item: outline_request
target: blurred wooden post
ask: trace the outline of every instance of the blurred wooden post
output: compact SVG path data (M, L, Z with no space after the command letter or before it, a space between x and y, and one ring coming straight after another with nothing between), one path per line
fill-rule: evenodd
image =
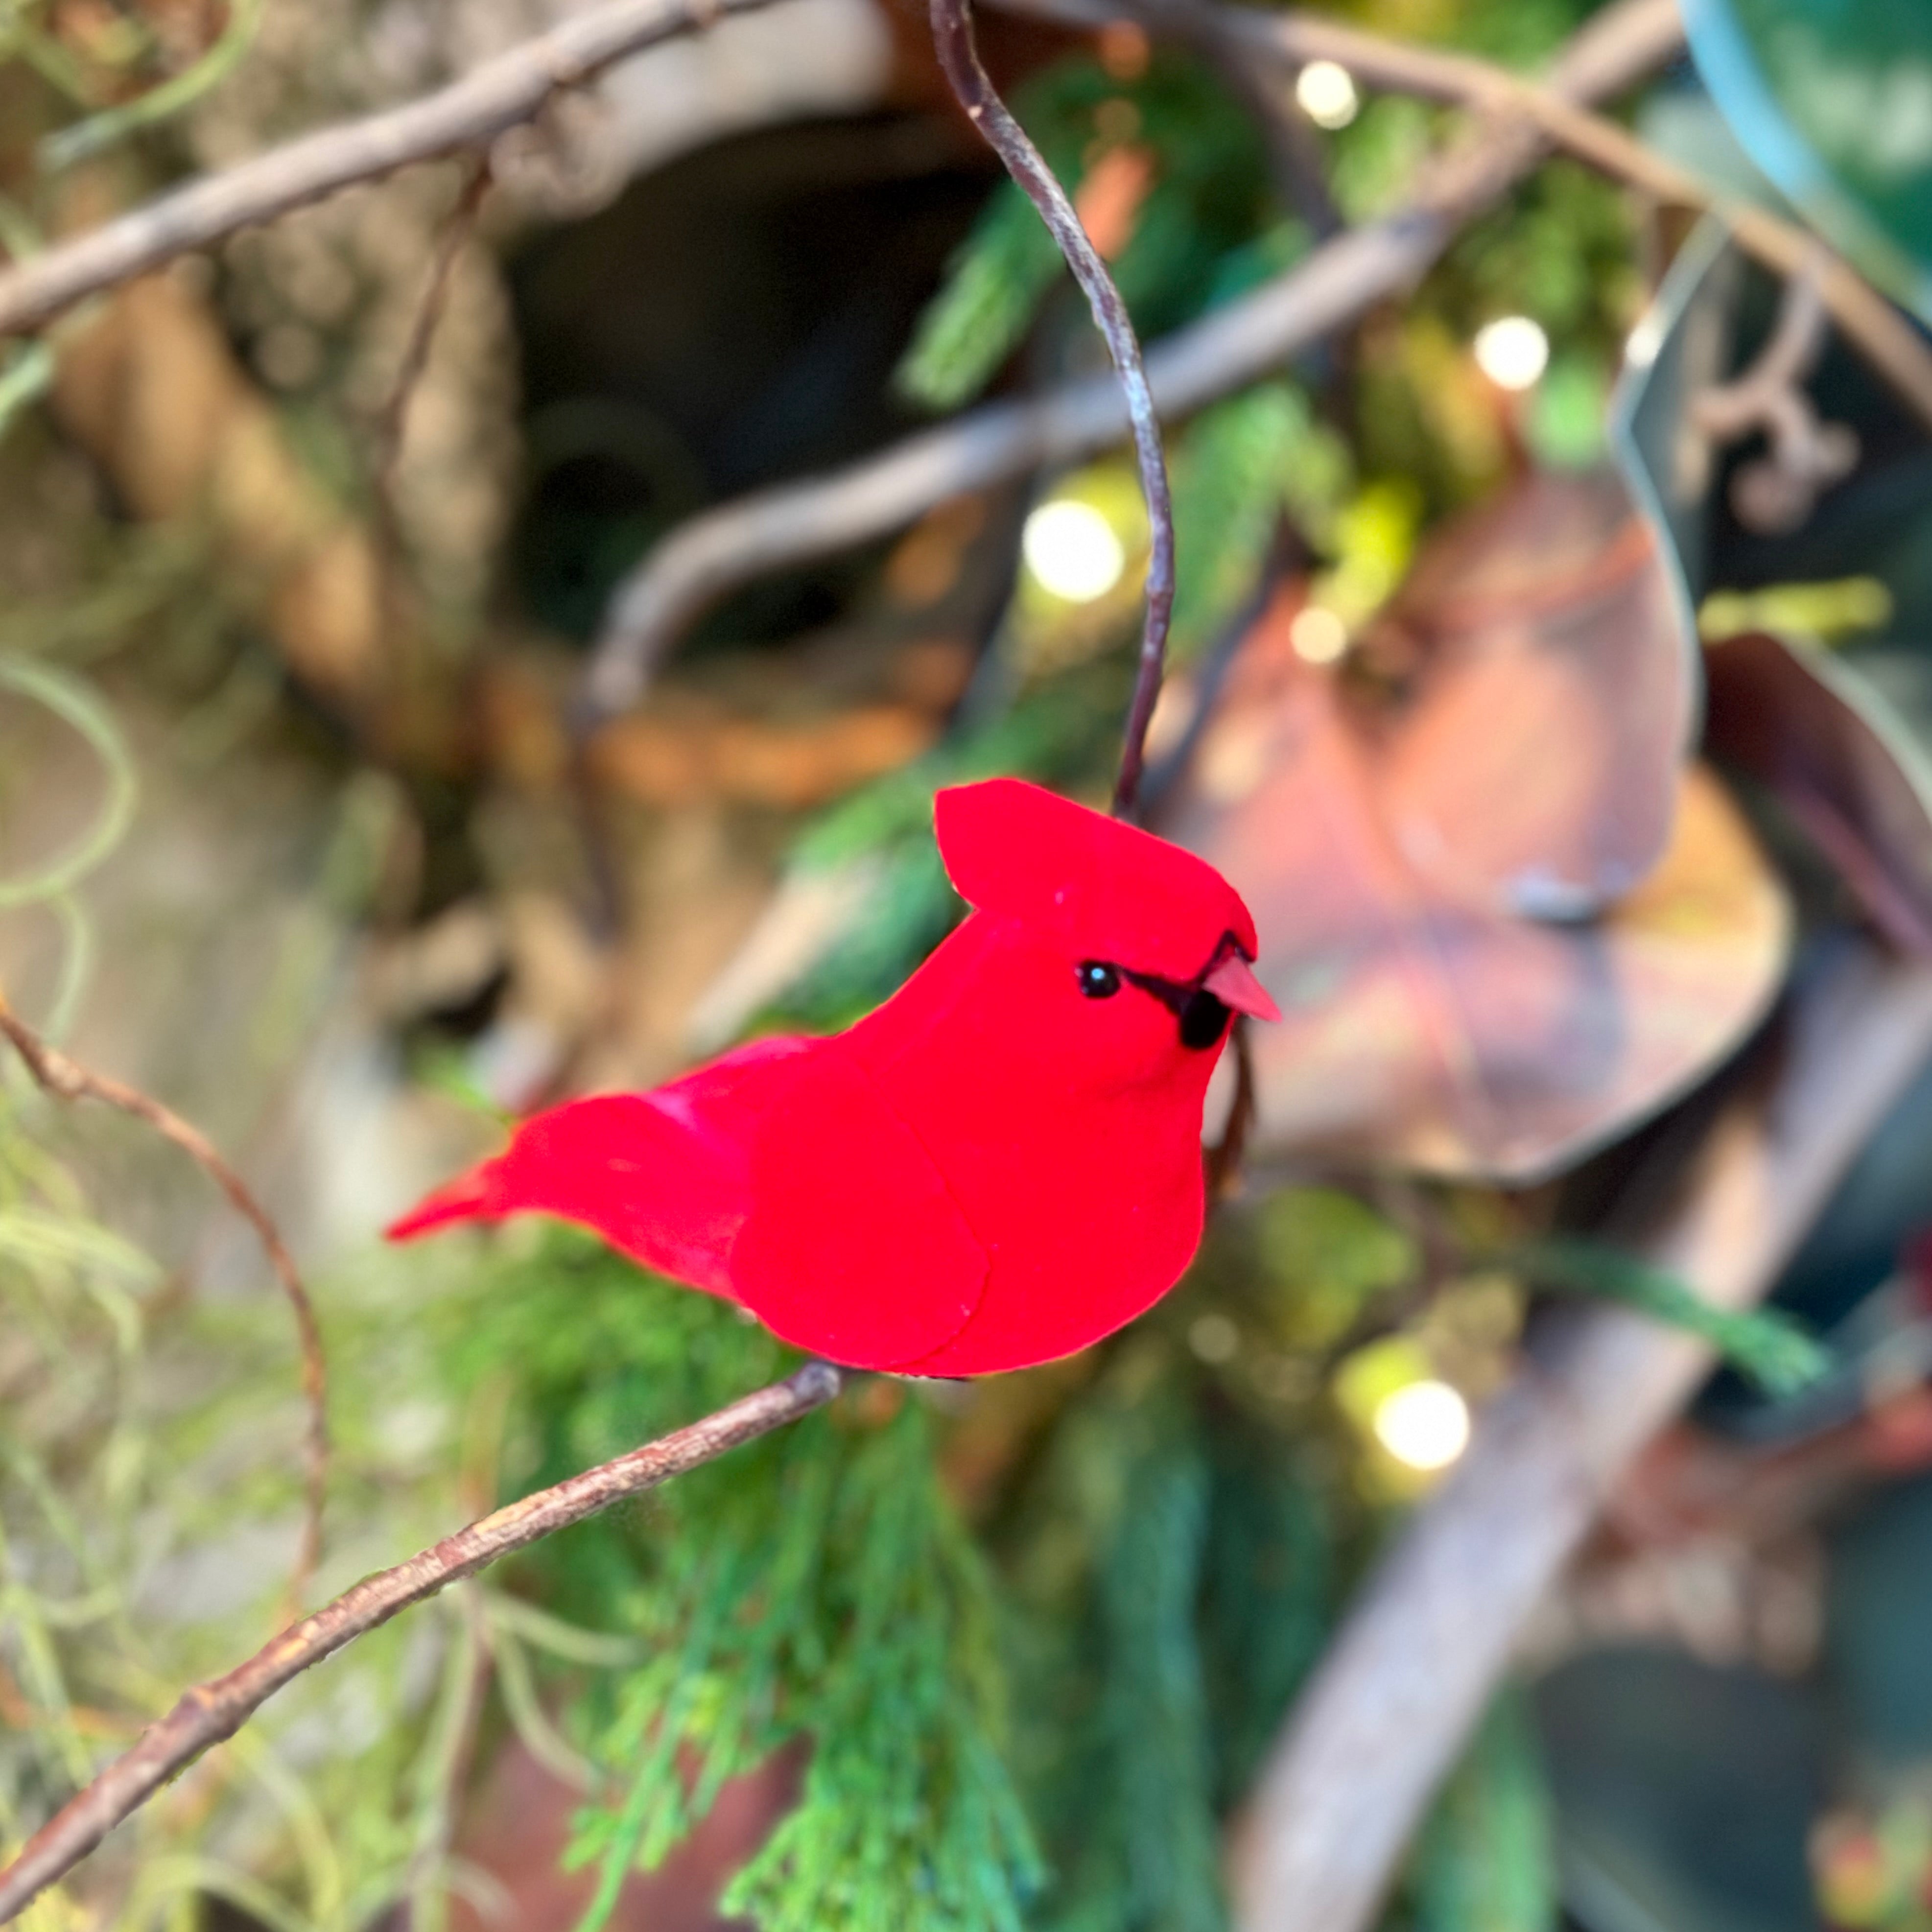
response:
M1266 1762L1230 1844L1230 1881L1240 1932L1357 1932L1372 1922L1413 1832L1508 1667L1523 1628L1588 1531L1610 1490L1646 1442L1686 1400L1712 1365L1703 1346L1630 1312L1605 1306L1555 1316L1516 1382L1484 1412L1462 1462L1415 1515L1348 1615ZM1855 1156L1932 1051L1932 969L1897 962L1853 942L1794 992L1771 1077L1726 1106L1694 1156L1671 1206L1653 1218L1636 1244L1649 1259L1680 1274L1715 1304L1742 1308L1767 1291Z

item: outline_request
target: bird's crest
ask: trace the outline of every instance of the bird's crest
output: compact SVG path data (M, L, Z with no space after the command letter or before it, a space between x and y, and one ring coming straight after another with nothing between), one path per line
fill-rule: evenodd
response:
M1252 961L1258 944L1252 919L1238 895L1214 868L1182 848L1022 781L1004 778L940 790L935 797L935 826L940 854L955 887L980 910L1048 930L1072 950L1185 980L1200 973L1226 933Z

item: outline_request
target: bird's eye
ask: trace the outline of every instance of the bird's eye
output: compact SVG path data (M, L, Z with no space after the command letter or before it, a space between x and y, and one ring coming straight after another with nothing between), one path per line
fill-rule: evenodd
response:
M1180 1011L1180 1036L1183 1046L1192 1050L1203 1050L1215 1045L1221 1040L1230 1016L1230 1009L1219 998L1204 988L1195 992Z
M1077 969L1077 980L1083 996L1090 999L1108 999L1120 991L1121 979L1117 968L1103 962L1090 961L1081 964Z

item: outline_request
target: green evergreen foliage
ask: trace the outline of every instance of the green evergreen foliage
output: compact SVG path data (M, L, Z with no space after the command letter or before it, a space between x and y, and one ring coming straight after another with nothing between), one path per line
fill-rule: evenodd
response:
M1117 1798L1109 1820L1121 1834L1132 1923L1178 1932L1210 1932L1218 1923L1218 1826L1213 1808L1208 1714L1196 1623L1208 1501L1207 1472L1198 1444L1180 1430L1155 1432L1142 1453L1122 1468L1122 1502L1099 1575L1098 1607L1109 1669L1100 1704Z
M950 265L944 290L928 309L898 374L898 387L908 399L934 412L957 408L979 394L1023 338L1042 299L1065 270L1058 247L1027 196L1008 182L997 188L971 234Z
M1580 1240L1552 1238L1533 1244L1510 1258L1538 1286L1615 1300L1706 1342L1730 1364L1769 1395L1789 1395L1816 1381L1828 1370L1832 1358L1820 1345L1789 1317L1774 1310L1728 1310L1712 1305L1676 1276L1607 1246Z
M1291 382L1279 380L1256 386L1202 412L1175 441L1172 463L1178 575L1169 648L1178 662L1186 662L1234 617L1255 591L1281 518L1292 521L1312 548L1326 549L1331 537L1334 512L1350 479L1346 447L1316 420L1304 392Z
M820 1614L841 1642L806 1710L816 1743L802 1801L730 1889L725 1909L747 1912L770 1932L812 1932L830 1921L857 1928L1012 1928L1040 1876L1029 1826L1001 1753L1004 1681L992 1649L989 1600L980 1556L940 1491L932 1462L929 1418L911 1402L854 1457L824 1557L826 1599Z
M1187 57L1157 53L1144 76L1127 88L1118 88L1142 116L1140 136L1155 155L1156 176L1128 244L1112 268L1142 334L1152 338L1178 326L1204 309L1223 260L1253 242L1277 215L1270 187L1265 148L1253 120L1238 108L1209 71Z
M1443 9L1426 26L1398 0L1401 18L1382 20L1380 30L1434 39L1521 71L1532 72L1548 62L1592 10L1592 0L1510 0L1508 5L1469 4ZM1369 0L1372 10L1381 5L1381 0Z
M1601 456L1603 404L1642 292L1633 271L1630 206L1615 184L1560 160L1547 164L1461 235L1402 312L1365 332L1352 389L1354 456L1362 476L1419 489L1432 516L1458 508L1497 484L1510 461L1504 422L1520 409L1519 428L1540 458L1572 466ZM1388 212L1438 130L1421 104L1384 99L1369 104L1358 122L1336 137L1334 182L1337 199L1354 218ZM1498 396L1475 370L1467 346L1484 323L1506 314L1526 314L1541 324L1551 341L1551 367L1536 394L1516 404Z
M1151 336L1175 326L1202 308L1222 258L1252 239L1267 216L1268 190L1264 151L1254 125L1196 62L1162 52L1138 80L1117 80L1089 56L1072 56L1036 76L1016 92L1011 105L1054 173L1073 194L1097 153L1131 141L1150 150L1156 170L1126 247L1111 267L1138 328ZM956 407L980 393L1024 337L1046 295L1065 275L1057 250L1024 193L1010 181L1000 183L926 313L898 374L907 398L933 411Z
M1036 1490L1022 1508L1013 1556L1016 1592L1030 1624L1018 1707L1028 1718L1024 1759L1055 1870L1042 1920L1053 1928L1147 1928L1147 1932L1215 1932L1222 1922L1208 1706L1196 1625L1208 1514L1208 1470L1188 1394L1165 1376L1162 1351L1148 1343L1122 1352L1099 1390L1067 1414L1050 1448Z
M1390 214L1412 194L1417 172L1442 132L1447 118L1443 111L1410 97L1384 94L1366 100L1355 120L1333 137L1329 189L1340 213L1352 225L1360 225Z
M1412 1932L1552 1932L1559 1918L1553 1816L1529 1711L1521 1694L1510 1689L1495 1700L1460 1764L1438 1798L1412 1857L1407 1884Z
M579 1701L574 1721L592 1761L610 1768L617 1791L582 1814L572 1857L598 1867L600 1886L585 1928L604 1922L628 1870L655 1865L709 1808L722 1783L796 1738L812 1741L802 1800L734 1886L728 1910L749 1911L769 1932L801 1932L827 1924L920 1932L1016 1928L1038 1871L1024 1814L1002 1754L1003 1696L984 1563L938 1484L931 1418L915 1400L879 1422L864 1400L844 1402L660 1492L644 1522L621 1515L581 1525L533 1552L524 1565L534 1587L592 1622L640 1641L644 1660L606 1678ZM580 1236L549 1230L491 1274L488 1295L460 1310L450 1354L460 1384L509 1372L525 1450L518 1490L602 1460L781 1373L784 1352L727 1305L652 1278Z
M1226 254L1216 265L1208 287L1205 306L1210 308L1238 298L1295 265L1308 251L1311 240L1306 225L1298 218L1286 218L1274 220L1250 240Z
M811 1743L802 1799L732 1887L725 1905L778 1932L840 1925L1220 1931L1220 1842L1225 1819L1328 1632L1340 1582L1339 1498L1305 1454L1304 1419L1231 1397L1243 1371L1206 1372L1179 1344L1175 1316L1109 1347L1094 1384L1051 1413L1040 1440L970 1532L940 1480L947 1428L918 1397L883 1382L656 1495L646 1509L580 1525L518 1559L514 1602L549 1603L636 1649L619 1670L544 1666L574 1748L603 1771L608 1792L582 1814L573 1856L598 1868L604 1910L628 1870L658 1862L709 1808L722 1783L794 1739ZM439 1314L452 1388L465 1403L499 1384L510 1406L504 1486L518 1492L610 1455L783 1371L786 1352L724 1304L655 1280L574 1233L514 1232Z
M1240 1298L1240 1244L1217 1238L1174 1310L1111 1345L1100 1372L1063 1410L986 1533L1007 1584L1018 1761L1052 1871L1034 1922L1054 1932L1217 1932L1227 1922L1219 1874L1225 1823L1330 1630L1342 1580L1342 1556L1358 1553L1359 1511L1320 1464L1321 1416L1256 1396L1252 1348L1209 1369L1184 1342L1190 1324L1239 1312L1256 1333Z
M1479 218L1459 238L1438 280L1442 310L1467 333L1497 314L1523 313L1540 322L1554 338L1614 361L1641 296L1631 262L1630 212L1627 197L1613 182L1574 162L1555 159L1528 178L1505 204Z
M1215 1749L1215 1802L1224 1816L1243 1799L1292 1699L1316 1662L1334 1624L1341 1579L1340 1519L1346 1512L1303 1441L1291 1440L1286 1431L1227 1415L1211 1434L1212 1498L1204 1558L1202 1610L1204 1664Z

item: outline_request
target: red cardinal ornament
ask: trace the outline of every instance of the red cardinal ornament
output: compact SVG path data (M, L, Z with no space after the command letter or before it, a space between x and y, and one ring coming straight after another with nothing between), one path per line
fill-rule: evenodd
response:
M580 1099L525 1121L505 1152L434 1194L388 1232L403 1239L452 1222L541 1210L588 1226L651 1269L741 1304L784 1340L846 1366L956 1377L1026 1367L1084 1348L1142 1313L1174 1283L1197 1248L1204 1209L1200 1135L1204 1093L1234 1012L1280 1017L1252 971L1256 929L1241 898L1212 867L1176 846L1017 780L998 779L938 793L935 830L948 874L974 910L890 1000L838 1036L762 1039L652 1092Z

